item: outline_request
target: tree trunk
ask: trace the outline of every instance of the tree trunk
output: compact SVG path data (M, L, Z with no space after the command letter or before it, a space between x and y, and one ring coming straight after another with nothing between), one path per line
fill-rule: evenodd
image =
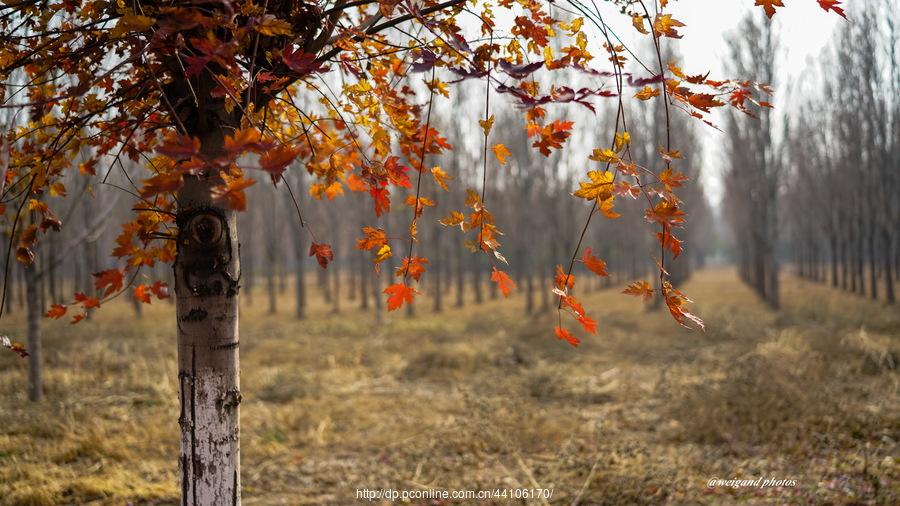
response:
M179 206L177 218L179 232L175 276L176 309L178 325L178 357L181 407L181 442L182 504L196 506L240 504L239 449L239 405L241 398L239 383L238 285L240 277L240 264L236 212L219 207L210 197L211 182L187 176L178 196Z
M41 360L41 349L40 320L42 315L40 305L40 280L34 263L24 267L27 313L27 343L29 355L28 397L31 402L38 402L42 400L43 396Z

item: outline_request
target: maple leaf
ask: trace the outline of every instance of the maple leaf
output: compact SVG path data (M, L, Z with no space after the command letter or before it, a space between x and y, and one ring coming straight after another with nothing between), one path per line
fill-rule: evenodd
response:
M507 162L507 160L512 154L504 144L498 143L493 146L492 150L495 156L501 165L505 165Z
M552 148L561 149L562 145L571 134L570 130L573 128L574 123L570 121L565 121L557 120L539 130L540 139L535 141L532 146L538 148L541 153L545 156L549 156Z
M597 321L585 315L581 316L576 319L582 326L586 331L592 334L597 334Z
M263 35L270 36L280 35L287 36L292 35L292 29L291 24L286 21L277 18L269 13L260 18L255 27L256 31Z
M261 135L260 131L254 127L241 129L235 132L233 136L226 136L224 140L224 149L233 155L237 155L247 149L258 149L264 147L260 143Z
M174 161L190 158L198 155L200 151L200 142L198 138L177 134L172 134L156 148L156 152L165 156Z
M24 358L30 355L29 354L24 345L18 342L12 341L5 335L0 337L0 345L6 348L20 356L20 358Z
M74 315L71 321L70 322L71 326L77 324L82 321L87 317L87 313L81 313Z
M100 307L100 300L98 297L88 296L82 292L77 292L74 297L76 304L81 304L85 309L98 308Z
M118 269L111 269L92 274L96 278L95 283L95 289L103 291L103 297L106 297L122 289L124 274Z
M139 284L134 288L133 295L135 299L143 303L150 304L151 302L149 287L144 284Z
M462 225L465 221L465 216L461 212L457 211L451 211L449 215L439 221L439 223L445 226L453 226Z
M784 7L782 0L756 0L755 5L758 6L762 6L767 16L770 18L774 15L776 11L776 7Z
M663 183L667 191L672 191L673 188L682 187L684 182L688 181L688 177L682 173L669 168L661 172L659 176L660 181Z
M558 264L556 267L555 282L556 287L561 290L565 288L568 289L573 289L575 284L575 274L570 274L563 270L562 266Z
M54 319L58 319L65 315L67 310L67 306L63 304L59 304L53 303L50 308L47 312L45 316Z
M442 189L449 192L449 188L447 182L454 179L446 173L440 166L436 166L431 169L431 173L435 180Z
M580 340L576 337L569 331L561 326L555 327L555 332L557 339L564 340L574 347L578 347Z
M657 15L653 25L654 32L659 36L664 36L672 38L681 38L681 35L678 34L675 28L686 26L681 22L672 18L671 14L663 14Z
M613 181L614 177L611 171L598 171L589 171L587 174L590 182L579 182L580 189L574 192L574 196L588 200L593 200L598 199L602 201L610 199L613 195L614 188Z
M420 279L421 275L425 273L426 269L426 265L430 263L426 258L415 256L411 258L405 257L399 267L397 267L395 273L397 277L410 277L417 281Z
M319 264L323 269L327 268L329 262L333 261L334 257L332 248L328 244L312 242L309 251L309 256L314 256Z
M246 196L244 190L256 182L250 178L244 178L243 173L239 171L235 171L235 173L221 172L220 175L223 181L223 185L217 185L212 188L211 194L213 198L218 201L223 201L232 209L238 211L242 211L246 210Z
M171 172L162 172L144 181L140 193L141 197L148 198L163 193L174 192L180 188L183 184L182 173L173 171Z
M590 160L597 161L603 163L617 163L619 159L618 155L614 151L610 149L594 149L589 157Z
M838 0L818 0L819 5L823 10L828 11L830 10L834 12L844 18L847 19L846 15L842 7L838 7L842 2Z
M711 108L724 106L724 102L715 99L714 95L706 94L693 94L688 97L688 102L694 107L705 112L709 112Z
M383 262L392 256L392 250L390 246L386 244L383 244L376 253L375 258L372 260L377 264Z
M366 237L357 240L357 249L364 250L371 250L375 248L379 248L387 243L387 238L386 233L382 228L364 227L362 230Z
M389 286L382 292L388 295L387 300L387 305L388 311L393 311L401 307L403 303L412 304L413 302L415 291L414 289L402 283L398 283Z
M592 255L592 248L587 248L584 252L582 260L587 269L599 276L607 276L608 274L606 266L606 262Z
M270 174L274 181L278 181L288 165L294 161L302 150L297 146L286 144L282 144L266 151L260 156L259 161L260 168Z
M635 97L641 100L646 101L651 99L660 95L660 92L657 88L647 85L635 94Z
M154 23L154 19L147 16L139 15L132 13L128 13L120 18L109 34L111 38L118 38L128 33L135 32L141 32L150 28Z
M637 15L632 15L632 23L636 30L640 33L645 35L651 33L644 27L644 22L645 16Z
M504 297L508 297L512 291L512 290L516 288L516 284L505 272L501 271L494 267L491 276L491 281L497 283Z
M160 281L156 281L150 287L151 292L159 299L165 299L169 297L169 291L167 283L164 283Z
M643 296L646 301L653 298L654 290L648 281L635 281L628 285L622 293L625 294L637 296Z
M492 115L485 120L479 120L479 124L483 131L485 136L489 135L494 123L494 116Z

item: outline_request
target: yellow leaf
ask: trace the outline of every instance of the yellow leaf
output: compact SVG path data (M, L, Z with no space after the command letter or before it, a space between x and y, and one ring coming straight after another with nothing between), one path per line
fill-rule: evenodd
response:
M263 35L269 36L282 35L288 36L292 35L292 29L291 24L286 21L277 18L271 15L266 15L256 27L256 31Z
M501 165L505 165L507 161L507 158L511 156L512 154L506 147L505 145L498 143L493 146L493 152Z
M485 120L479 120L479 123L482 128L484 132L485 136L489 135L493 125L494 121L494 116L492 115Z
M661 15L657 15L656 19L653 24L653 29L658 35L673 38L681 38L681 35L678 34L675 28L686 26L678 20L672 18L671 14L663 14Z
M374 259L374 263L379 263L383 262L392 256L392 251L390 246L384 243L377 252Z
M632 21L633 25L637 30L639 32L643 34L647 34L651 33L644 27L644 16L636 15L632 15Z
M577 197L589 200L599 199L603 201L610 199L613 195L613 181L614 177L611 171L589 171L587 174L590 182L579 182L580 189L573 193Z
M115 27L110 32L110 36L113 38L117 38L127 33L145 31L153 25L155 19L141 15L137 15L132 13L125 15L119 19Z
M617 163L619 159L618 155L614 151L610 149L594 149L589 159L603 163Z
M616 132L615 137L614 146L616 152L619 152L630 143L631 138L629 132L624 131L621 133Z
M438 166L434 166L431 170L432 175L441 188L446 191L449 191L449 186L448 188L447 182L454 179L450 176Z
M643 101L650 100L651 98L659 96L660 94L659 90L655 88L648 85L643 87L639 92L634 96Z

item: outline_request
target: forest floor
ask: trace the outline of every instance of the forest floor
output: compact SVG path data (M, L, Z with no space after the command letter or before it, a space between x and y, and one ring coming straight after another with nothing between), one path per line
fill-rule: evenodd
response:
M376 327L373 314L346 306L340 316L316 305L305 322L292 319L293 302L286 298L278 315L268 315L261 293L241 314L243 498L245 504L358 504L357 489L425 490L553 489L549 504L735 503L813 503L900 504L900 370L900 311L785 275L782 312L768 311L728 269L700 271L684 288L707 323L706 333L681 330L663 311L647 312L637 300L608 289L582 295L589 313L600 322L599 333L575 349L553 337L556 311L524 317L522 296L433 314L424 302L414 319L394 313ZM0 504L178 504L178 407L173 306L155 301L138 321L127 302L113 302L87 323L44 322L46 401L33 406L25 398L26 362L9 353L0 353ZM794 487L707 487L713 479L795 479ZM0 328L2 335L23 336L20 310ZM522 499L448 502L452 504L523 504Z

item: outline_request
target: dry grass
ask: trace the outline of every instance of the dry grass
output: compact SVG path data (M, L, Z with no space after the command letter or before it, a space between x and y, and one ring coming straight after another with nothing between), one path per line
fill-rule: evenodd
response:
M706 333L681 331L662 313L647 313L633 300L610 291L587 294L586 304L601 323L600 335L575 350L552 338L553 313L523 318L521 298L432 315L423 303L415 320L394 314L377 327L372 314L350 309L335 317L324 307L313 307L309 321L296 321L289 316L290 300L284 300L282 315L268 316L260 306L242 309L242 471L245 504L350 504L362 487L484 489L512 486L554 488L552 504L569 504L580 494L582 504L691 503L899 503L898 478L900 314L879 305L798 280L785 283L785 310L776 315L763 308L729 271L706 271L696 276L686 288L709 325ZM156 302L138 322L126 304L107 307L92 322L73 327L55 322L45 322L47 401L37 407L25 401L25 363L8 354L0 354L0 504L177 504L177 406L172 307ZM796 478L798 487L776 489L706 489L708 478L759 477ZM2 332L20 336L23 329L17 314Z

